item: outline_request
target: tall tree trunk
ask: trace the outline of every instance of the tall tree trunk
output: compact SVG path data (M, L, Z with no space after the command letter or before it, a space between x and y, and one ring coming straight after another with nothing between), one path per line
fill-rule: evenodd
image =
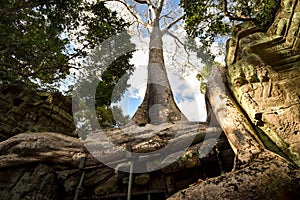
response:
M153 29L150 36L149 52L148 71L148 76L146 93L144 99L142 103L139 107L133 118L134 122L139 125L144 125L148 123L155 124L159 124L174 121L186 120L186 118L181 112L175 103L173 95L170 84L168 80L164 59L163 50L163 42L162 40L163 34L159 27L159 23L158 21L154 23Z

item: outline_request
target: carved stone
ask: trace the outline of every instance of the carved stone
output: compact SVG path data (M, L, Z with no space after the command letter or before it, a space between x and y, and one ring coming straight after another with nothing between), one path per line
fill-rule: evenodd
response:
M226 50L234 55L242 55L239 57L235 56L235 62L232 63L231 60L227 59L227 75L231 90L236 100L247 114L251 121L256 127L264 132L281 150L286 156L300 166L300 88L300 50L297 44L300 27L300 5L298 1L282 1L282 5L277 14L273 24L266 33L260 32L251 33L250 31L242 37L238 38L238 48L230 47ZM245 30L240 30L237 35L241 32L245 32Z

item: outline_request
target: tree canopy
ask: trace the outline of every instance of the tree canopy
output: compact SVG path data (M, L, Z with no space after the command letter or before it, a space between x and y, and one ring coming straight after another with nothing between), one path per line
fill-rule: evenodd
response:
M201 42L204 46L210 46L215 39L222 36L227 35L231 32L232 25L236 22L249 21L259 25L259 27L266 28L270 25L270 21L275 15L277 9L280 2L277 0L218 0L220 1L212 0L181 0L181 5L184 9L185 13L185 28L190 36L194 38L196 37L200 38Z
M127 25L123 20L116 17L116 13L109 10L105 7L103 2L99 1L92 3L90 1L80 0L61 1L61 0L25 0L18 1L6 0L1 3L0 8L0 74L1 82L31 82L38 79L41 83L52 83L60 79L65 78L72 68L78 69L81 65L77 62L72 62L72 60L84 58L89 50L93 48L102 41L115 34L125 29ZM81 44L76 46L71 43Z
M25 84L38 88L42 85L48 85L47 89L53 89L48 84L58 83L73 71L80 71L84 73L84 61L92 54L97 57L93 49L98 46L101 42L116 34L126 30L129 24L121 18L117 17L117 13L106 8L103 1L70 0L66 1L56 0L22 0L18 1L6 0L0 4L0 85L5 84ZM98 84L96 96L96 103L95 107L97 112L100 124L106 126L113 126L118 123L113 118L111 109L114 109L116 114L122 116L122 114L117 107L110 109L111 97L114 87L125 73L130 74L133 69L133 65L128 64L132 54L131 52L120 57L104 70L99 69L102 73L102 78ZM124 83L115 100L120 99L125 90L128 85ZM123 118L119 117L121 121L126 121L128 116Z

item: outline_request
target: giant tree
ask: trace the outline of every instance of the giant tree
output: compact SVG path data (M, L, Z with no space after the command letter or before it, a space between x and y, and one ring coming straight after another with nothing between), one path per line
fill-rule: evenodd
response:
M133 119L137 124L142 125L149 123L158 124L166 122L183 120L187 118L183 115L180 111L175 103L167 75L164 58L163 47L163 42L162 38L166 34L176 37L171 33L169 31L172 27L181 21L185 17L182 15L178 15L178 10L174 10L170 9L172 3L164 0L152 1L154 0L136 0L132 1L118 0L112 0L113 2L117 2L123 5L130 14L135 22L147 29L150 34L149 50L148 71L147 87L144 99L134 116ZM144 6L148 12L146 15L138 10L138 6ZM111 2L109 0L105 2Z
M30 197L37 193L43 198L47 195L55 194L65 190L68 198L74 194L77 185L73 177L77 177L79 184L76 194L80 191L80 185L85 186L81 196L88 198L109 198L111 193L113 198L123 197L124 193L118 194L120 184L129 185L127 179L119 180L124 176L118 176L115 170L105 168L103 164L96 161L94 155L103 155L110 161L118 165L118 169L128 166L127 156L132 161L131 153L148 152L162 148L168 145L168 138L172 138L179 148L184 138L190 138L195 135L191 133L192 128L197 131L192 147L178 160L168 167L149 175L145 174L137 175L135 181L139 179L147 189L152 188L150 184L156 185L160 183L169 190L168 195L176 191L174 187L179 180L172 181L173 168L178 174L181 179L186 179L184 171L194 177L197 182L193 185L187 184L187 190L176 193L171 199L299 199L300 178L299 168L300 164L299 153L299 94L300 73L299 68L300 58L299 53L300 39L299 1L282 0L279 8L268 29L263 30L254 23L239 24L235 26L232 36L228 43L227 49L226 66L220 69L215 68L209 82L207 96L213 111L235 154L234 167L231 172L216 174L216 178L209 178L198 174L203 168L192 170L197 166L203 166L206 158L210 158L211 154L220 155L226 160L231 157L218 147L204 158L201 151L202 145L213 140L203 141L206 134L212 138L219 128L213 127L208 132L207 125L203 126L188 124L182 129L180 137L174 136L177 124L170 123L162 129L144 130L149 127L142 127L130 129L130 134L124 134L123 129L114 129L106 130L110 138L124 150L128 144L132 145L132 152L127 154L120 150L113 157L109 152L117 152L105 141L96 139L92 137L88 144L95 147L97 154L92 155L84 149L83 144L79 140L52 133L23 134L12 138L0 144L1 150L0 168L4 177L8 176L9 183L3 182L6 197L11 197L15 186L21 185L18 194ZM55 171L48 173L55 177L61 174L64 184L56 184L56 180L52 178L52 183L63 189L49 192L42 190L40 186L48 185L50 179L42 173L41 181L32 188L23 187L23 182L27 183L30 178L24 175L17 179L10 179L16 176L16 171L10 167L25 165L30 167L30 172L35 166L34 175L42 166L28 165L37 162L41 162L55 167ZM166 154L156 154L149 156L149 165L141 165L153 169L153 165L160 164L172 160L174 154L170 156ZM77 165L83 161L82 157L86 157L86 166L83 170L81 179L78 175ZM149 138L138 137L141 129L148 136L154 136ZM220 157L216 156L216 161L219 169L221 162ZM209 161L209 169L219 171ZM158 175L165 172L165 183ZM135 1L147 6L150 1ZM103 151L99 147L103 142L106 146ZM163 160L156 160L156 156L163 156ZM263 133L271 133L269 138ZM142 185L136 185L140 191ZM73 169L65 171L66 167ZM94 176L99 173L102 177ZM147 193L148 199L152 195ZM194 3L201 4L200 0ZM86 171L87 177L83 180ZM277 140L271 141L272 137ZM202 13L197 13L197 17Z

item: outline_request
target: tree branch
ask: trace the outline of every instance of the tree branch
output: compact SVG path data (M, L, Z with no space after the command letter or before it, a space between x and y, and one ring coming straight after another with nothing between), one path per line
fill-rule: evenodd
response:
M168 16L170 15L172 11L169 11L168 13L161 16L160 19L164 18L168 18L173 20L173 17Z
M132 6L131 6L127 3L125 1L119 0L103 0L106 2L118 2L124 5L125 7L129 12L136 20L137 23L141 24L147 28L150 28L151 26L151 25L143 21L139 15L132 10ZM139 1L134 0L137 2Z
M185 44L176 36L169 31L165 32L176 40L182 45L185 47Z
M254 18L249 17L249 18L240 17L236 16L232 16L232 14L228 11L228 7L227 4L228 6L227 0L223 0L223 12L227 18L228 17L230 20L241 21L256 21L256 19Z
M165 27L162 31L162 34L166 33L168 30L178 22L183 19L185 15L182 15L182 16L178 18Z
M157 10L161 12L163 7L164 1L165 0L159 0Z
M149 7L150 5L154 6L152 2L149 0L132 0L134 1L141 4L147 4Z
M191 66L195 69L197 69L196 66L193 65L190 61L191 55L186 46L180 39L169 31L165 32L176 40L175 41L175 42L177 46L180 46L176 43L178 42L183 46L184 50L187 55L187 63L184 65L186 66L190 65ZM176 51L177 53L177 49L176 47Z
M136 2L142 4L148 4L148 1L146 0L133 0Z
M156 14L155 7L151 5L149 5L148 14L148 23L151 25L153 25L154 19L156 18Z

